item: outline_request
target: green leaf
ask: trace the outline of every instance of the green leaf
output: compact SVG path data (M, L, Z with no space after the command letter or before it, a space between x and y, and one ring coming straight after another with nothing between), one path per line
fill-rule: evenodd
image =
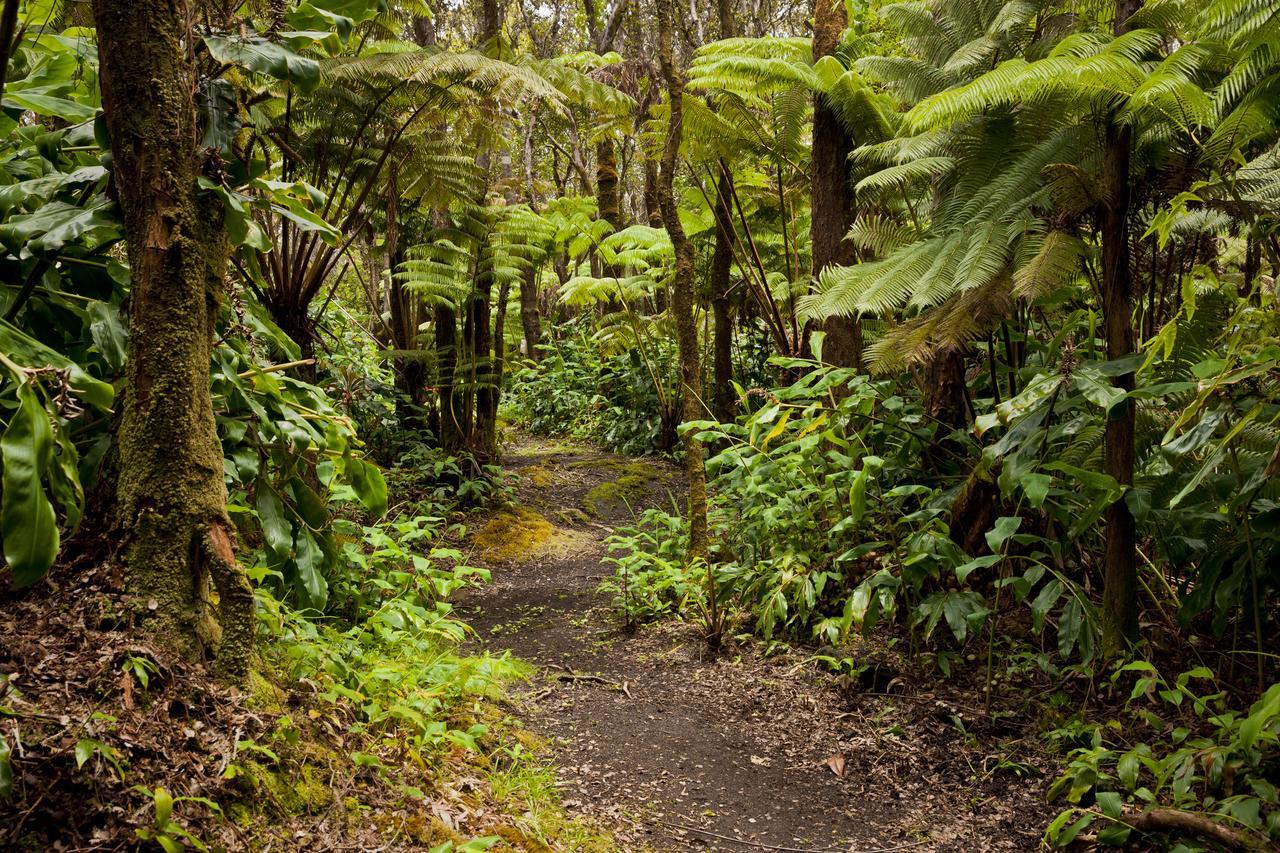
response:
M91 758L98 749L99 745L99 740L87 739L81 739L74 745L74 753L77 769L82 768L85 763Z
M157 825L162 827L169 823L171 817L173 808L173 798L163 787L157 787L154 791L153 797L155 805L155 820Z
M1061 580L1054 578L1045 584L1030 605L1033 617L1033 627L1037 633L1042 629L1045 619L1050 611L1060 598L1065 588Z
M48 366L68 371L72 389L85 401L101 409L110 410L114 397L114 389L110 384L97 379L89 374L78 364L27 335L15 326L0 319L0 349L11 359L24 367L38 369Z
M104 196L87 206L79 206L58 201L45 204L33 213L14 216L0 226L0 241L12 251L16 252L25 247L34 252L56 253L68 244L90 236L96 237L99 243L119 238L122 234L121 225L115 214L114 204Z
M1034 508L1041 508L1046 498L1052 482L1052 478L1044 474L1033 472L1024 472L1018 480L1030 505Z
M1121 783L1129 791L1136 789L1140 765L1139 757L1133 749L1123 755L1117 762L1117 776Z
M985 534L985 539L990 549L994 552L1000 552L1004 543L1015 533L1020 526L1022 521L1021 517L1015 516L1005 516L997 519L994 528Z
M9 798L12 794L14 778L11 762L11 748L5 736L0 733L0 798Z
M1075 372L1074 377L1076 388L1091 402L1101 407L1108 412L1115 406L1125 400L1125 391L1113 385L1098 371L1094 368L1081 367Z
M21 588L36 582L48 571L59 551L59 534L55 511L42 486L52 459L53 439L49 416L30 382L25 382L17 388L19 407L14 412L0 442L0 457L3 461L3 492L0 496L0 534L3 538L4 559L12 571L14 586Z
M3 99L3 108L10 109L28 110L40 116L58 118L73 124L78 124L92 119L97 113L96 108L64 98L39 93L35 91L7 91Z
M322 610L327 601L328 587L322 572L324 561L323 550L308 530L302 529L298 533L295 550L295 562L297 573L295 586L305 606L312 607L318 610Z
M983 568L987 568L1000 562L1004 558L999 554L993 554L973 559L955 569L955 574L959 582L964 583L973 571Z
M1122 814L1123 806L1123 799L1118 792L1099 792L1095 795L1097 803L1104 815L1113 819L1119 819Z
M349 453L344 455L343 461L345 477L363 506L371 512L380 517L386 513L388 500L387 485L380 469L374 465Z
M321 72L319 63L312 59L301 56L284 46L270 41L260 36L242 38L237 35L208 33L204 37L204 43L216 61L239 66L251 71L294 83L303 91L310 91L320 82Z
M865 464L855 474L850 489L849 497L850 517L853 523L859 523L864 517L866 510L866 489L870 471Z
M256 507L266 543L277 559L284 561L290 558L293 547L293 528L286 516L284 504L273 488L264 480L258 480L256 486Z
M1096 816L1093 812L1084 812L1080 818L1068 827L1051 838L1056 847L1063 848L1069 846L1083 830L1092 824ZM1070 810L1062 814L1071 815L1075 812Z
M64 512L66 529L72 534L77 530L82 519L84 503L84 492L80 481L78 452L66 429L59 429L55 436L56 452L52 454L52 461L49 467L49 488Z
M1267 691L1262 698L1251 707L1249 715L1242 723L1239 732L1239 741L1241 748L1247 750L1256 742L1264 726L1268 724L1280 715L1280 684L1274 684Z
M127 332L118 306L108 302L94 301L88 308L90 319L90 333L96 347L112 370L119 370L124 364L127 346Z

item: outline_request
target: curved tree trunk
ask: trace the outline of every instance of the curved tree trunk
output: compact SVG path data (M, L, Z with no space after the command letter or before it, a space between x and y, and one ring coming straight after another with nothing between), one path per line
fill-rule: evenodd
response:
M114 181L126 228L132 276L127 389L118 435L120 455L119 517L126 534L126 582L146 629L189 655L214 651L221 668L233 675L246 672L253 633L252 592L233 550L233 528L226 514L222 451L216 431L208 378L213 337L228 251L221 201L197 190L203 160L197 144L194 73L183 41L190 37L188 4L171 0L94 0L103 101L113 156Z
M657 190L663 221L675 251L675 272L671 300L677 327L684 421L692 421L701 417L701 373L693 295L694 248L682 228L674 195L673 184L682 132L683 81L674 64L672 38L674 15L671 0L658 0L655 4L659 36L659 55L670 107L667 135L661 161ZM684 434L686 472L689 486L688 507L690 533L689 558L706 560L709 551L706 484L702 445L690 430Z

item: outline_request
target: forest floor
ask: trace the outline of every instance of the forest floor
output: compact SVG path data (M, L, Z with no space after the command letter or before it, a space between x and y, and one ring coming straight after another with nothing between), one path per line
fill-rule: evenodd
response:
M629 459L578 446L519 438L504 462L520 478L517 509L474 520L475 562L492 569L493 582L459 599L460 614L476 629L477 644L495 653L507 650L537 666L536 675L515 701L526 726L551 744L565 809L606 824L626 850L974 851L1039 849L1042 829L1056 810L1042 796L1048 780L1036 766L1037 738L1018 727L993 724L981 709L967 707L887 654L866 650L880 663L858 682L832 677L801 649L769 649L745 638L735 639L712 658L694 626L674 620L626 631L599 585L611 568L602 562L609 533L645 506L671 505L679 471L663 461Z

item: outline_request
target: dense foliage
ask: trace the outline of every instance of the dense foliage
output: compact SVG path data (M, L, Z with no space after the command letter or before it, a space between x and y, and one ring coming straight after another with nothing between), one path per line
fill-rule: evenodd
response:
M126 0L4 0L0 26L0 547L15 596L64 596L86 563L120 563L131 631L245 677L304 683L359 744L343 760L399 791L399 764L499 748L479 703L525 671L517 661L458 651L468 634L448 599L487 574L469 565L461 512L511 500L500 464L502 425L685 463L688 504L644 512L610 538L606 585L627 625L668 617L695 622L714 651L735 634L809 646L835 671L858 672L867 641L902 652L941 678L975 677L988 711L995 690L1047 696L1044 738L1062 753L1048 843L1127 843L1136 832L1258 848L1280 839L1280 685L1274 639L1280 629L1280 120L1280 4L1266 0L791 2L528 3L361 0L176 4L161 52L183 69L178 141L143 125L148 100L131 102L116 30ZM174 535L192 554L147 555L158 473L140 464L149 404L199 444L206 415L219 472L189 446L147 449L203 483L215 512ZM173 333L177 281L211 314L192 368L137 328ZM256 765L228 763L226 777L257 791L264 768L307 764L284 712L275 740L242 747ZM157 819L137 835L169 849L201 843L173 818L174 797L145 783ZM0 729L0 798L22 786L22 760ZM77 771L92 754L126 774L106 735L74 744ZM157 662L131 653L121 671L146 689ZM173 159L140 194L127 170ZM186 597L154 594L175 564ZM250 626L235 616L236 591L249 598Z

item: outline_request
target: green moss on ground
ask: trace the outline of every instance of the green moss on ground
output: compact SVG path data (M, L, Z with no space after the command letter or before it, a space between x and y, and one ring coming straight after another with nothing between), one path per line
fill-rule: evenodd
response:
M556 529L540 513L524 507L516 507L498 512L474 535L473 542L481 557L487 560L499 562L510 562L538 553L554 534Z
M499 563L520 562L536 557L567 553L582 544L583 534L554 526L541 514L526 507L514 507L497 512L473 537L472 541L479 557L485 561Z
M631 505L644 494L657 477L652 469L644 466L636 468L627 465L627 472L615 479L603 482L591 489L584 498L582 504L584 510L590 515L597 517L610 510L614 510Z
M520 471L520 476L527 482L534 487L540 489L546 489L553 485L556 479L554 474L544 466L540 465L536 465L525 468Z

